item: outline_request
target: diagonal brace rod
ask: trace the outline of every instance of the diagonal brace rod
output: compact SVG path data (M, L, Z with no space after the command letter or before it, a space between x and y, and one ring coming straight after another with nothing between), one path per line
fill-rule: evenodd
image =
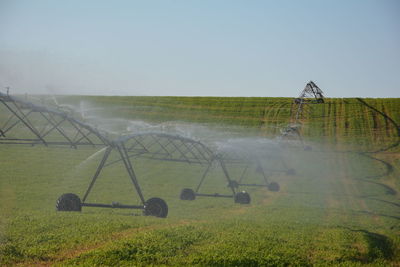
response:
M126 149L124 145L125 144L119 143L121 144L117 145L117 148L121 156L121 158L131 179L139 196L141 200L143 205L144 205L146 201L145 200L135 174Z
M82 200L83 204L84 203L90 192L101 171L103 168L112 150L112 147L107 147L107 148L101 161L96 171L88 188Z
M232 179L231 179L226 167L226 166L223 160L221 159L218 160L224 173L226 178L228 182L228 184L231 189L233 193L234 196L236 194L235 189L232 185Z
M46 142L41 136L36 129L33 128L25 119L20 116L8 105L3 101L2 101L3 103L10 111L11 112L27 127L31 130L31 132L35 135L47 146L47 144Z
M209 171L211 167L212 163L210 163L203 174L203 175L197 187L196 188L195 192L197 193L199 190Z

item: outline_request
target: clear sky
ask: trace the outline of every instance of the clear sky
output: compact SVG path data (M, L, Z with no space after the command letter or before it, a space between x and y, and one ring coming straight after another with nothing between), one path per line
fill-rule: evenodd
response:
M53 1L37 0L0 0L0 90L4 92L4 87L10 86L13 93L95 94L120 95L176 95L199 96L297 96L309 80L314 80L329 97L400 97L400 0L284 0L280 1L234 0L116 1L84 0Z

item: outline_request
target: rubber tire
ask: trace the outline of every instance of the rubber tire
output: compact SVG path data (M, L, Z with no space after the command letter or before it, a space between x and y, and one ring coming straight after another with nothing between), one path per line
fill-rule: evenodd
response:
M295 169L288 169L286 172L287 175L296 175L296 173Z
M183 188L181 192L180 197L181 200L195 200L196 196L194 191L193 190L188 188Z
M234 199L235 203L244 204L250 204L251 200L250 196L247 192L243 191L241 192L239 192L235 194Z
M61 195L58 199L56 203L56 210L59 211L81 211L82 209L81 201L79 197L76 195L72 193L68 193Z
M277 192L281 189L280 188L279 184L275 182L272 182L268 184L268 189L273 192Z
M145 204L143 213L147 216L153 216L161 218L166 218L168 214L168 207L166 203L163 199L159 198L149 198L151 199L147 200Z

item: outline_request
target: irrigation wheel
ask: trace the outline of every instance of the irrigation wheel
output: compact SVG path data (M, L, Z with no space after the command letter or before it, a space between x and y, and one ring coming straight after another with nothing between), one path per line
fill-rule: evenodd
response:
M281 189L280 188L279 184L275 182L272 182L268 184L268 189L273 192L277 192Z
M59 211L81 211L82 207L80 198L76 195L72 193L67 193L62 195L58 198L58 199L56 203L56 210Z
M168 207L166 203L163 199L159 198L150 198L150 199L146 201L144 208L144 215L151 216L160 217L158 218L163 218L167 217L168 213Z
M251 201L250 195L247 192L243 191L241 192L239 192L235 194L234 199L235 203L245 204L249 204Z
M194 200L196 196L195 195L194 191L193 190L188 188L183 188L181 192L180 197L181 200Z

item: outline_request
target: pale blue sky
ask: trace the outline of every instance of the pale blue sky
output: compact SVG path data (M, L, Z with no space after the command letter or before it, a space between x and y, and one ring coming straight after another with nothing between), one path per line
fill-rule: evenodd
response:
M329 97L400 97L400 0L368 0L240 1L207 0L145 1L43 1L0 0L0 87L10 86L15 93L97 94L128 95L271 96L297 96L308 80L314 80Z

